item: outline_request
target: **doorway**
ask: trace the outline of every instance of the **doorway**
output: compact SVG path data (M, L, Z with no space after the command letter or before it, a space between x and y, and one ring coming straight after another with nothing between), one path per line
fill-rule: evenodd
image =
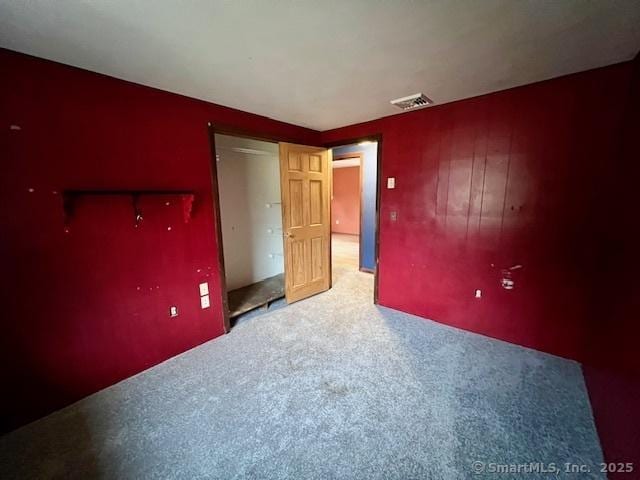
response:
M349 268L374 273L374 303L377 303L377 238L379 186L378 178L380 135L336 147L316 147L284 142L276 138L209 124L212 153L212 186L216 224L220 281L225 331L229 333L233 319L259 315L244 313L261 308L264 312L272 305L283 306L329 289L332 282L331 237L331 206L333 153L348 168L349 159L358 163L359 193L355 199L358 222L358 234L348 242L337 243L334 247L350 260Z
M228 311L231 319L259 307L265 307L284 296L284 260L283 255L279 147L277 143L229 135L215 134L216 164L222 245L228 301Z
M349 270L359 270L363 272L375 273L376 267L377 193L378 141L363 141L358 143L343 145L332 148L332 168L333 184L331 202L332 263L335 268Z
M334 155L332 165L331 225L332 261L334 269L339 268L354 270L359 269L360 255L361 213L362 162L363 152L355 152L351 154Z
M330 289L331 283L330 238L330 151L322 147L308 146L257 138L240 133L221 131L209 124L212 153L212 186L215 210L220 280L225 330L230 332L232 321L245 313L260 307L267 309L271 303L285 297L288 304Z

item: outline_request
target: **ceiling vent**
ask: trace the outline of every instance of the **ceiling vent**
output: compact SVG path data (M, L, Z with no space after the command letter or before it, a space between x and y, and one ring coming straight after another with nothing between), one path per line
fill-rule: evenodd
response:
M419 108L426 107L434 102L420 92L416 94L396 99L391 101L390 103L400 108L404 111L407 111Z

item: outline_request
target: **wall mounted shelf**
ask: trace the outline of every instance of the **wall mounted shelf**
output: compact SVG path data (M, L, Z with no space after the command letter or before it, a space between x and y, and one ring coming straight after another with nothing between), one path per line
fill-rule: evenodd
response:
M142 212L139 205L139 199L144 196L180 197L183 208L183 216L185 223L189 222L192 215L193 204L195 199L195 192L190 190L130 190L126 189L108 190L98 189L92 190L88 189L76 190L71 189L62 191L65 231L68 231L70 222L74 214L77 201L80 197L101 196L123 196L131 198L134 220L134 226L138 227L143 219Z

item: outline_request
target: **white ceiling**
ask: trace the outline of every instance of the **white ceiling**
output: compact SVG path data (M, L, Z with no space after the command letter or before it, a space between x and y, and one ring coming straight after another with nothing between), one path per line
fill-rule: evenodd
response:
M389 100L421 91L439 104L634 58L640 47L640 0L392 0L244 0L232 1L210 0L0 0L0 45L7 48L308 127L323 130L398 113Z

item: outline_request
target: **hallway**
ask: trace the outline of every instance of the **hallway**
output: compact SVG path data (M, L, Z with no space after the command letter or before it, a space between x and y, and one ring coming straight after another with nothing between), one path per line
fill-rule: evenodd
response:
M331 235L332 249L332 264L333 268L343 268L349 270L359 270L359 237L360 236L333 232Z

